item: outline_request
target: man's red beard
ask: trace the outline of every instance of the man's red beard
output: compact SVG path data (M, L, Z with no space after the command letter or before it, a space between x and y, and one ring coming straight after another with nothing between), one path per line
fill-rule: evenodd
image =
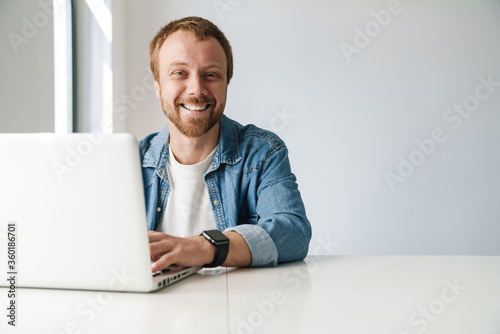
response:
M175 108L172 108L162 97L161 101L162 109L167 117L183 135L194 138L199 137L209 132L220 120L223 114L225 104L217 105L215 100L207 97L202 97L200 98L190 98L176 99L175 104ZM190 117L185 121L182 120L179 110L179 108L184 108L182 104L209 104L207 113L198 117Z

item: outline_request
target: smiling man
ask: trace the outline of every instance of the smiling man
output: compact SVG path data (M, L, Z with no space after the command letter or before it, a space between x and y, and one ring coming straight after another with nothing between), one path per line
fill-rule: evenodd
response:
M155 82L155 90L167 119L167 125L161 132L147 136L140 143L153 271L160 270L172 264L183 266L274 266L279 263L301 260L306 256L311 235L311 229L294 175L291 171L287 148L281 139L273 133L251 125L243 126L223 115L228 87L233 71L233 60L231 46L222 32L210 21L197 17L187 17L169 23L159 31L150 44L150 64Z

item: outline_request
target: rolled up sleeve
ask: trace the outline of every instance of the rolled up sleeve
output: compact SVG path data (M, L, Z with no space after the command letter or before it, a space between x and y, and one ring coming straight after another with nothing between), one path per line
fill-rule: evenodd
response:
M226 229L226 231L234 231L240 234L245 240L249 248L252 255L252 260L251 267L255 267L276 266L278 263L278 253L274 242L269 234L261 227L257 225L243 224L245 225L240 225Z

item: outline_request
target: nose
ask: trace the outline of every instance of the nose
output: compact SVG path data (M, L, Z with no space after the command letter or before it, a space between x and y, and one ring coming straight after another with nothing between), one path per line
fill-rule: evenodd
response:
M187 89L186 93L189 95L199 96L203 95L207 95L207 90L204 84L203 79L203 78L198 75L193 75L189 77L187 84Z

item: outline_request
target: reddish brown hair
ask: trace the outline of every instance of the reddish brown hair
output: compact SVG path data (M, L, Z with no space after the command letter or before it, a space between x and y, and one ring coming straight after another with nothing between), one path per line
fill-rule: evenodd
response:
M202 40L209 36L215 37L220 43L226 55L227 61L227 82L228 84L233 74L233 58L231 45L221 30L216 25L209 21L200 17L191 16L173 21L161 28L151 42L149 47L150 59L150 66L153 76L156 81L159 81L159 62L158 60L160 48L168 37L173 33L179 30L185 30L193 33L197 39Z

